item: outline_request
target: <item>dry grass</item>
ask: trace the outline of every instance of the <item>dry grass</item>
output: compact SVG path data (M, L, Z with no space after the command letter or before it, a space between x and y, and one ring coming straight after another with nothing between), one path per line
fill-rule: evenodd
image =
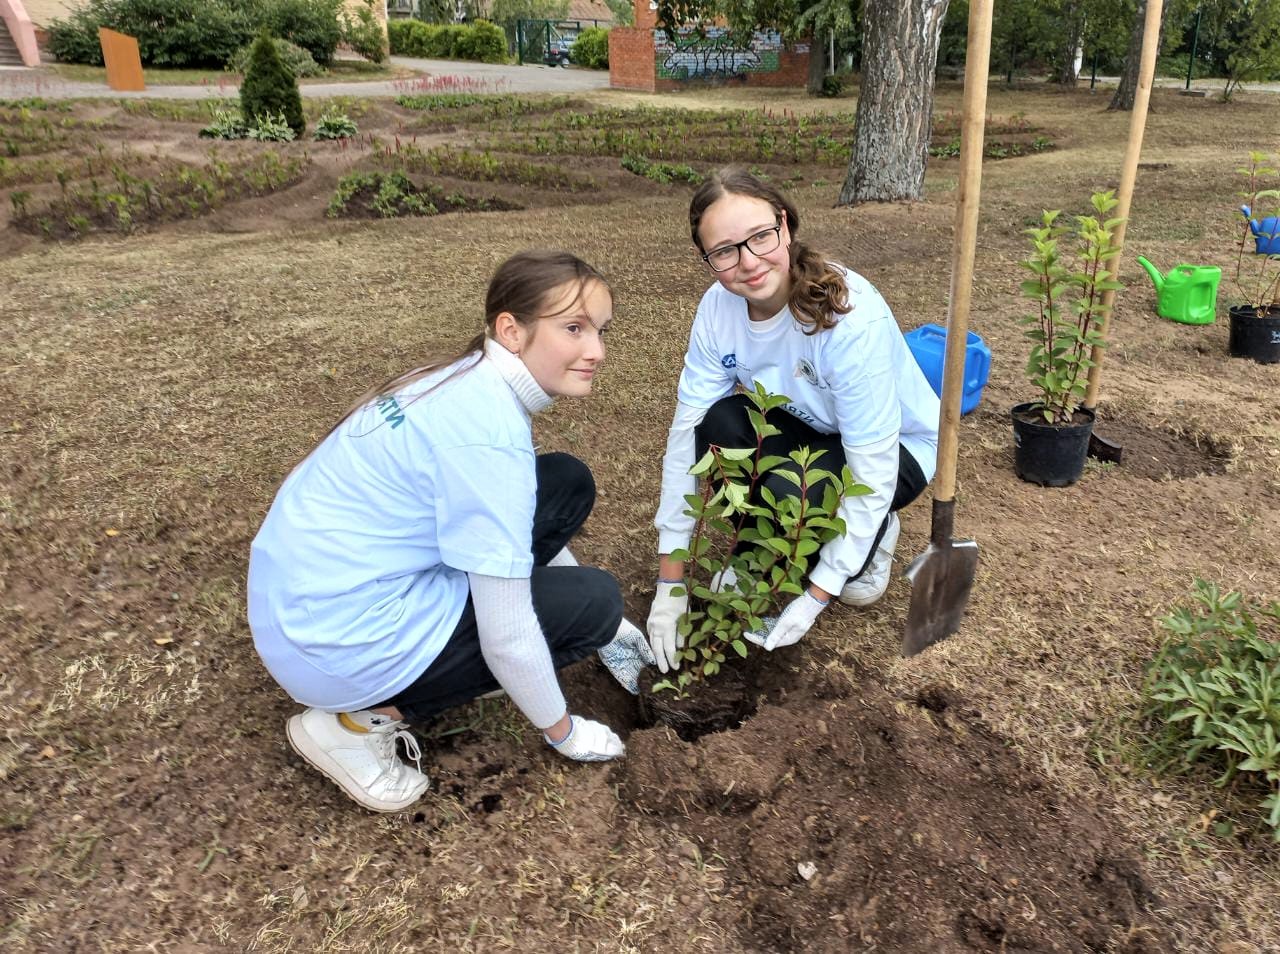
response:
M0 758L0 901L5 945L20 950L402 951L433 943L458 951L742 950L735 923L746 908L709 845L620 805L604 771L555 761L506 704L458 714L481 725L441 755L434 790L415 815L387 819L360 814L285 752L279 726L291 707L260 669L242 615L247 547L281 477L365 386L473 334L488 273L515 249L550 244L580 251L613 279L617 309L607 372L590 401L555 408L539 426L542 445L580 453L594 468L603 494L580 555L617 572L634 608L648 593L660 454L690 316L706 283L688 253L682 192L610 205L342 226L243 235L175 234L47 247L0 262L7 349L0 365L0 581L0 706L7 732ZM1022 233L1043 206L1083 205L1090 189L1117 179L1128 117L1103 113L1101 98L993 90L990 112L1025 115L1058 141L1057 151L986 166L974 325L997 352L984 406L963 423L958 522L983 545L980 575L964 633L913 661L896 658L906 584L868 613L831 613L809 644L809 665L875 671L899 692L948 683L1059 789L1102 804L1143 853L1186 952L1233 940L1279 950L1280 862L1274 849L1209 838L1201 821L1218 795L1197 780L1152 780L1134 759L1131 726L1142 665L1159 641L1154 621L1200 574L1263 597L1280 595L1278 369L1227 360L1224 327L1188 328L1150 318L1155 295L1131 263L1104 379L1104 414L1193 435L1233 452L1227 476L1143 482L1097 466L1073 489L1041 492L1013 478L1004 409L1024 397L1015 287ZM1278 149L1272 100L1244 98L1229 106L1159 94L1148 132L1139 181L1128 244L1165 269L1179 261L1227 264L1234 166L1248 148ZM925 204L832 210L839 171L822 187L797 189L807 236L878 283L905 327L944 319L956 164L933 163ZM929 510L920 504L904 515L903 557L924 548ZM852 103L769 94L771 109L852 109ZM675 97L686 106L751 105L754 95ZM481 790L502 794L502 812L477 810ZM958 91L946 88L938 108L958 108ZM611 104L640 98L600 93Z

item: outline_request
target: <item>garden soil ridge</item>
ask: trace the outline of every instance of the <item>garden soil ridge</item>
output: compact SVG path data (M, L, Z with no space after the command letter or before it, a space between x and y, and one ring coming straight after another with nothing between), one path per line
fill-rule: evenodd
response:
M652 595L659 465L690 319L708 280L687 244L688 185L655 183L620 170L616 157L520 154L578 183L567 188L409 173L446 189L509 200L523 209L386 220L326 219L336 181L350 170L374 168L375 150L294 142L282 153L310 157L305 176L275 193L230 201L207 215L59 244L5 227L0 267L7 346L0 373L0 707L0 940L8 950L317 951L517 950L759 952L1177 951L1253 954L1280 949L1280 852L1257 831L1256 792L1214 789L1208 775L1154 776L1139 753L1137 686L1161 636L1156 622L1202 575L1261 599L1280 597L1280 370L1228 358L1225 322L1191 328L1154 317L1155 291L1128 258L1104 374L1098 429L1126 446L1124 466L1089 465L1079 485L1046 491L1014 477L1008 408L1027 399L1016 263L1044 204L1077 211L1119 165L1128 123L1086 94L992 90L993 116L1023 116L1054 148L986 165L972 324L995 354L982 404L961 422L957 532L983 548L971 604L961 633L908 661L896 653L910 588L896 577L882 602L861 611L833 605L801 644L768 656L757 710L738 728L688 741L639 721L636 705L594 660L568 669L562 681L574 712L612 724L628 742L627 758L609 766L569 763L546 748L507 700L477 702L419 730L432 789L412 811L387 817L363 812L287 750L282 726L295 710L259 665L243 615L247 548L282 478L363 389L474 334L487 275L514 250L551 244L580 252L611 278L616 308L606 363L590 399L561 402L534 422L539 446L579 455L595 472L600 499L574 552L618 576L630 618L643 621ZM1128 231L1129 248L1166 270L1181 261L1230 266L1237 165L1273 116L1270 100L1218 104L1157 91ZM832 209L843 169L779 158L758 165L797 197L805 239L870 278L906 329L945 320L956 163L932 160L923 203ZM118 155L122 143L199 163L198 114L174 120L86 102L67 115L93 122L60 148ZM361 105L361 131L463 148L496 133L476 125L447 128L383 102ZM850 112L854 102L724 90L680 103ZM904 510L900 565L927 545L928 499ZM937 112L958 109L959 89L942 87ZM37 201L60 188L48 181L24 184ZM228 161L265 147L219 145Z

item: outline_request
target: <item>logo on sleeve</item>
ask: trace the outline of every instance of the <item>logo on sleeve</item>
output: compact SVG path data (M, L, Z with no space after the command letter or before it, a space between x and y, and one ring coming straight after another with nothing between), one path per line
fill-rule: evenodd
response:
M733 370L737 365L736 353L730 353L722 356L721 361L722 367L728 370Z
M794 376L798 378L802 377L815 387L819 387L819 380L816 370L810 361L802 357L798 363L794 372Z
M385 395L378 398L375 403L377 409L387 423L394 429L404 423L405 417L404 412L395 397L389 395Z

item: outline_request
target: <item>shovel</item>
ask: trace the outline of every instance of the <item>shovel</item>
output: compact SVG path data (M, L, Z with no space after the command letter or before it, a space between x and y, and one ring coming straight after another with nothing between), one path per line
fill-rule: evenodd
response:
M912 562L905 573L912 589L901 653L910 657L958 630L972 589L978 557L977 542L953 540L958 432L977 232L993 0L975 0L970 4L962 121L960 171L941 404L938 457L929 548Z

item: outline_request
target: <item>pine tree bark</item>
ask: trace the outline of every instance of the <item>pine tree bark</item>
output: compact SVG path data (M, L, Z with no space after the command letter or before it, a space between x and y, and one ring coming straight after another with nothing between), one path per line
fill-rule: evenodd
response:
M1137 89L1147 5L1147 0L1139 0L1135 16L1134 25L1119 84L1107 110L1132 111ZM1160 34L1162 43L1163 28L1169 5L1164 5L1161 10ZM1154 103L1150 103L1148 109L1154 112Z
M921 200L931 134L935 73L941 29L949 0L864 0L863 59L853 147L847 174L837 204L843 207L867 201Z

